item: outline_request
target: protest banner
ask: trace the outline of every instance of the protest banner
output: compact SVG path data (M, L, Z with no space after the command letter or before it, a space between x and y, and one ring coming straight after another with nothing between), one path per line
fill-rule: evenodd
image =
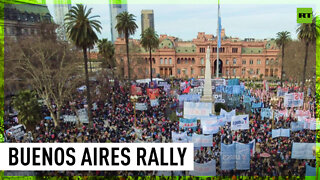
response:
M272 118L272 113L271 109L267 108L262 108L261 111L261 117L264 121L264 118Z
M152 100L151 98L150 103L150 104L152 107L159 106L159 104L158 99L154 99Z
M194 176L216 176L216 162L215 160L211 160L211 161L202 164L194 162L194 171L190 171L189 174L189 175Z
M249 129L249 115L239 115L237 116L233 116L231 120L231 130L242 130Z
M226 122L231 122L232 117L235 116L236 116L236 110L235 109L229 112L226 111L222 108L221 107L220 115L224 115L226 120Z
M212 79L212 86L216 86L214 87L221 86L225 86L226 84L226 80L224 79Z
M188 102L199 102L200 100L200 95L196 94L182 94L184 95L179 95L179 103Z
M284 99L284 106L287 107L299 107L303 106L304 93L303 92L301 93L293 93L285 94Z
M282 129L273 129L272 132L272 138L283 137L290 137L290 129L284 129L280 128Z
M192 141L194 144L195 149L197 147L209 147L213 146L213 136L211 135L200 135L193 133L192 137Z
M136 110L145 111L147 110L147 104L145 103L135 103L136 108L135 106Z
M186 118L194 116L209 116L211 114L212 110L212 103L198 102L184 102L184 117Z
M250 150L250 154L252 157L255 153L255 148L256 146L255 139L249 142Z
M316 145L316 143L297 143L293 142L292 147L292 151L291 158L294 159L315 159L315 156L313 154L313 149Z
M136 85L132 85L131 88L131 94L134 95L142 95L142 92L141 87L137 87Z
M300 131L304 129L304 122L292 122L290 123L291 131L295 132L296 131Z
M179 128L186 129L187 129L191 128L195 130L197 127L197 119L190 119L180 118L179 123Z
M6 136L10 135L11 136L15 138L16 140L20 140L24 135L26 133L26 129L24 125L20 124L15 126L14 126L5 131Z
M235 150L236 145L234 144L226 145L222 143L221 144L220 160L221 166L221 170L232 170L236 168L236 154Z
M305 176L316 176L316 167L311 167L307 162L306 165L306 172Z
M229 79L228 81L228 85L240 85L240 83L239 79L235 78L233 79Z
M220 126L218 122L216 121L201 120L201 125L203 133L204 134L217 134L219 132Z
M251 97L247 95L243 95L243 103L251 103Z
M304 124L304 129L315 130L317 129L317 123L315 118L307 118L309 119L305 119Z
M85 123L88 124L89 122L88 114L87 113L86 109L80 109L76 112L78 113L79 120L81 123Z
M224 93L225 91L225 86L220 85L215 87L215 92L220 93Z
M233 89L232 93L233 95L237 95L241 94L241 90L240 85L233 85L233 87L232 85Z
M299 121L304 121L308 118L311 118L311 112L307 110L306 111L300 110L296 110L295 116L298 120Z
M63 115L63 120L66 124L68 122L72 123L76 123L77 121L77 120L76 116L70 115Z
M236 146L236 169L239 170L249 170L250 168L250 145L248 144L238 143L237 141Z
M147 91L147 95L148 95L150 99L156 99L160 94L159 93L159 89L158 88L154 89L152 89L148 88Z
M251 107L253 109L259 108L263 108L263 102L252 102Z
M188 141L188 137L187 132L180 133L174 132L172 130L172 142L175 143L187 143Z
M164 87L165 86L169 84L165 81L158 81L158 86L160 87Z
M286 94L288 93L288 88L280 88L280 86L277 90L277 95L278 97L282 97Z

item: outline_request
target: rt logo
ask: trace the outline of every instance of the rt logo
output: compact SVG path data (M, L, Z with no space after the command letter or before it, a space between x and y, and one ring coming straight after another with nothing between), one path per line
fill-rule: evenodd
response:
M312 8L297 8L297 23L312 23L313 15L313 13Z

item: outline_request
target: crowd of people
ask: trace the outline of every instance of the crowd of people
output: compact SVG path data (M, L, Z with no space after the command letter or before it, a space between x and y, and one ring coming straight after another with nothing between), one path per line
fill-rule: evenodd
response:
M40 143L49 142L98 143L104 143L108 142L117 143L150 142L168 143L172 142L171 136L172 132L182 132L185 130L179 128L179 122L177 117L172 116L172 112L175 113L179 103L177 95L184 93L179 88L179 82L171 83L171 91L166 91L160 86L158 99L159 105L151 107L150 98L147 94L148 84L135 84L142 89L143 96L139 97L138 102L147 104L148 109L145 111L134 110L134 105L130 98L131 94L130 87L120 83L119 85L107 86L99 83L99 88L108 88L105 100L98 95L93 100L97 107L92 112L93 122L88 124L80 124L60 121L59 125L55 126L53 120L43 118L51 115L44 105L42 109L42 118L32 131L19 140L9 135L6 138L6 142L36 142ZM216 159L216 176L305 176L305 164L315 167L316 160L305 160L291 159L292 142L316 143L316 131L306 129L299 131L291 132L289 137L284 137L272 138L272 129L285 128L290 128L290 123L298 121L294 115L295 109L289 109L289 114L285 117L280 117L275 120L271 118L261 118L260 111L251 112L249 116L250 120L250 125L248 130L243 130L231 131L230 122L221 127L218 133L213 135L212 147L202 147L194 151L194 161L197 163L205 163ZM234 142L248 143L253 140L256 142L255 153L251 155L250 166L250 170L232 170L226 171L220 169L220 161L221 143L230 144ZM63 175L74 176L72 175L135 176L162 175L155 171L92 171L90 172L62 171L60 172L37 172L38 175ZM62 110L62 115L76 115L76 110L84 108L86 102L85 93L80 92L73 97L73 101L66 103ZM271 106L270 98L276 95L276 89L267 92L262 96L256 97L263 101L266 108ZM5 130L20 123L15 118L6 116ZM306 103L308 110L314 111L313 107L315 102L314 97L309 96ZM201 126L199 122L196 131L187 128L188 134L197 133L201 133ZM245 114L245 108L242 102L240 107L236 109L237 114ZM189 175L189 172L176 172L172 171L170 175L178 175L182 176ZM280 110L284 109L282 101L275 106ZM252 88L250 93L254 96L258 90ZM262 153L268 154L268 157L261 157ZM290 92L298 91L293 88L289 88ZM13 109L7 105L6 110ZM225 108L231 110L231 106Z

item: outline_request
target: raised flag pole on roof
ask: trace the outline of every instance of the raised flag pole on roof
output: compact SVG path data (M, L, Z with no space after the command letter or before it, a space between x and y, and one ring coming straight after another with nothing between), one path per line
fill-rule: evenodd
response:
M218 31L217 34L218 38L217 43L217 54L216 69L216 78L219 78L219 52L221 45L221 23L220 8L220 0L218 0L218 16L217 31Z

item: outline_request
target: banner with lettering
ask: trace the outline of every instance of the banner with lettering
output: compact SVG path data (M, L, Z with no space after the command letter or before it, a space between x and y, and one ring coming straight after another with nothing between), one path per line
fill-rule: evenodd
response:
M229 79L228 81L228 85L240 85L240 83L239 79L235 79L237 78L233 79Z
M243 103L251 103L251 97L247 95L243 95Z
M137 87L136 85L132 85L131 88L131 94L134 95L142 95L142 91L141 87Z
M182 94L184 95L179 95L179 103L188 102L199 102L200 100L200 95L196 94Z
M304 94L303 92L301 93L295 93L285 94L284 99L284 106L287 107L299 107L303 106L303 102Z
M249 170L250 168L250 146L249 144L245 144L236 142L236 169L239 170Z
M214 97L214 101L215 105L217 103L223 103L224 104L225 103L225 99L223 97L222 93L216 93L212 96Z
M76 112L78 113L79 121L82 123L89 123L89 120L88 115L86 109L82 108L84 109L80 109Z
M272 132L272 138L283 137L290 137L290 129L284 129L280 128L282 129L273 129Z
M216 86L215 88L215 92L222 93L226 92L225 91L225 86L219 85L221 86Z
M150 99L155 99L160 95L159 90L158 88L154 89L152 89L148 88L147 91L147 95L148 95Z
M315 156L313 154L313 148L316 147L316 143L296 143L294 142L292 146L292 151L291 158L294 159L315 159Z
M159 106L159 102L158 99L154 99L152 100L151 98L150 103L150 104L152 107Z
M197 119L190 119L180 118L179 124L179 128L186 129L193 128L191 129L196 130L197 126Z
M211 160L211 161L202 164L194 162L194 171L190 171L189 174L189 175L194 176L216 176L216 162L215 160Z
M221 107L220 115L224 115L226 120L226 122L231 122L232 117L235 116L236 116L236 110L235 109L229 112L226 111L222 108Z
M311 118L311 112L307 110L306 111L300 110L296 110L295 116L298 120L299 121L304 121L308 118Z
M63 115L63 121L66 122L76 123L77 121L77 117L73 115Z
M224 79L212 79L212 86L216 86L214 87L219 86L225 86L226 84L226 80Z
M251 107L252 109L259 108L263 108L263 102L252 102Z
M145 103L136 103L135 105L137 106L135 107L137 111L138 110L143 111L147 110L147 104Z
M197 147L209 147L213 146L213 136L211 135L200 135L193 133L192 137L192 141L194 144L195 149Z
M201 125L203 134L217 134L219 132L220 126L218 122L217 121L213 122L211 121L201 120Z
M295 132L296 131L300 131L304 129L304 122L292 122L290 123L291 131Z
M288 93L288 88L280 88L280 86L277 90L277 95L278 97L282 97L286 94Z
M212 112L212 103L198 102L184 102L184 117L187 118L191 116L192 117L197 116L201 117L202 116L209 116Z
M272 113L271 109L267 108L262 108L261 111L261 117L264 121L264 118L268 118L271 119L272 117Z
M231 120L231 130L242 130L249 129L249 115L239 115L237 116L233 116Z
M236 148L236 144L224 145L226 144L221 143L220 161L221 165L221 170L232 170L236 168L236 151L235 153Z

